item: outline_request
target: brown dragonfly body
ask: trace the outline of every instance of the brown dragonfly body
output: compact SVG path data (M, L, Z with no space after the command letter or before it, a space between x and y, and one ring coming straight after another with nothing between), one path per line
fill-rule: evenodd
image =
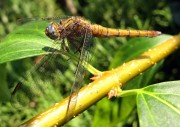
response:
M93 37L97 37L101 38L106 37L108 38L113 37L153 37L157 36L161 34L162 33L158 31L140 30L130 30L116 29L104 27L100 25L96 24L92 24L87 20L81 17L71 17L64 20L61 20L60 23L52 23L48 25L55 28L55 30L56 36L52 35L46 28L46 33L50 38L55 39L61 39L65 37L72 37L70 38L74 37L76 33L80 33L82 29L86 29L85 28L90 32L91 32ZM73 33L74 35L74 36L71 34ZM75 32L71 32L74 31L76 31Z

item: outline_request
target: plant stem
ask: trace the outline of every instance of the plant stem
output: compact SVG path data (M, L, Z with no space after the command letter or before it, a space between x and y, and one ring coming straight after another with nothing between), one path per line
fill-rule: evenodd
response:
M99 77L95 80L84 87L79 91L77 100L76 107L74 110L74 116L70 117L73 118L100 100L107 95L110 90L115 86L119 85L121 86L125 84L128 81L141 73L155 64L159 61L163 59L177 49L180 45L180 34L171 38L166 41L142 54L138 57L135 59L120 66L115 69L108 71L103 72L100 77ZM60 126L66 123L66 114L69 97L65 98L65 99L51 107L47 110L36 116L30 120L21 125L23 126L53 126L58 125Z

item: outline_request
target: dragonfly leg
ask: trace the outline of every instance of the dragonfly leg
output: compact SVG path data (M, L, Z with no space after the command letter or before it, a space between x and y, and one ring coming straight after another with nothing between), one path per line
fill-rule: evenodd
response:
M65 42L63 38L61 46L63 50L63 51L54 52L54 54L64 54L62 55L66 54L67 50L67 45L66 47Z
M67 52L67 48L65 44L64 39L62 41L62 46L64 54L65 53Z
M72 43L72 45L75 49L75 53L80 52L81 52L82 43L78 48L77 45L72 42L71 45Z

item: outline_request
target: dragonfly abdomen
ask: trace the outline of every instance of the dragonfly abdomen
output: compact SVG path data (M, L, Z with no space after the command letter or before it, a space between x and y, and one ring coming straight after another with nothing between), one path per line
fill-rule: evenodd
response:
M161 32L157 31L141 30L128 30L116 29L104 27L100 25L94 24L95 25L91 25L91 29L93 34L93 36L98 37L102 37L100 38L107 37L107 38L114 37L153 37L157 36L161 34Z

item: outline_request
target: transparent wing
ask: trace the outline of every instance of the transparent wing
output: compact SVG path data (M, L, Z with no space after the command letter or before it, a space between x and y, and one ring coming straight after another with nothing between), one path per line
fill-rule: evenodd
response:
M80 54L75 73L75 77L71 90L70 98L69 98L67 110L66 115L66 121L69 121L70 120L73 115L74 117L74 110L76 106L76 104L78 97L78 93L82 83L82 81L84 77L85 73L85 69L84 66L86 66L81 63L84 61L86 61L85 63L88 62L89 60L89 53L90 53L89 51L91 43L92 35L91 31L87 28L89 28L88 25L82 30L81 35L82 33L83 37L81 40L83 42L78 42L82 45L77 49L78 52L80 47ZM76 40L77 42L77 39Z
M41 18L39 17L27 18L23 18L17 19L17 24L21 25L22 24L29 22L36 21L46 21L51 22L49 21L59 22L61 20L69 18L71 16L57 16L55 17L45 17Z
M53 59L58 56L55 54L61 54L61 48L60 41L59 41L55 43L54 43L52 47L45 47L44 51L45 50L50 53L47 55L43 55L33 67L24 74L23 78L19 78L19 81L21 81L17 83L12 93L11 100L11 104L17 108L21 108L22 106L26 106L31 105L31 102L35 102L34 98L38 96L38 97L42 97L44 96L42 92L37 84L37 83L39 79L37 79L36 71L40 71L40 69L44 69L47 64ZM27 81L29 80L33 81L30 83Z

